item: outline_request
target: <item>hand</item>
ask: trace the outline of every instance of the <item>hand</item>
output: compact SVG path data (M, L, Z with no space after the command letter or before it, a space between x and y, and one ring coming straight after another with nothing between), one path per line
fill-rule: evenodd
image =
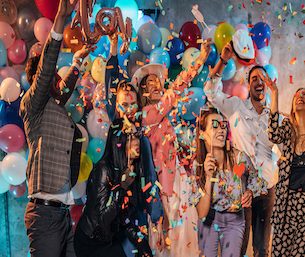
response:
M157 248L161 253L165 246L165 240L163 232L163 227L162 222L159 222L157 226Z
M241 201L242 206L243 208L247 208L251 207L252 203L252 198L253 194L251 190L246 190L243 195Z
M131 184L135 181L135 177L134 176L130 176L130 173L134 172L134 167L132 164L131 167L126 169L124 173L122 174L121 181L121 187L126 190L128 189Z
M201 48L200 59L205 63L211 51L211 46L212 42L211 38L207 38L209 39L204 40L202 44L201 43Z
M216 159L211 155L213 154L208 153L205 160L204 164L204 168L205 172L207 178L212 178L215 171L217 167L217 163Z
M58 9L57 15L59 16L66 17L70 16L75 7L75 6L78 1L79 0L61 0L59 4Z
M278 89L276 85L276 81L272 81L270 77L266 73L264 76L264 72L260 72L258 73L260 78L271 91L273 93L277 93L278 91Z
M74 58L81 58L83 59L89 55L89 53L95 50L97 46L93 46L91 45L85 44L81 49L76 52L75 51Z
M232 58L234 54L233 51L232 47L230 43L227 43L223 49L222 48L221 57L222 59L227 62L228 60Z

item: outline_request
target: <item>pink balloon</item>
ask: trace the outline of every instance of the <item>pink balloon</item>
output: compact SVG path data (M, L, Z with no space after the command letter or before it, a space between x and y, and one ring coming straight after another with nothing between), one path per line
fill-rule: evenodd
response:
M12 44L13 44L16 38L16 37L15 33L13 29L8 23L0 21L0 40L1 38L7 50Z
M16 152L20 151L23 147L25 142L25 138L23 130L21 128L14 124L8 124L0 128L0 148L7 153Z
M9 60L15 64L20 64L24 62L26 58L27 54L27 51L25 42L21 39L17 39L8 49L8 56Z
M236 96L244 100L248 98L249 93L248 88L246 84L240 84L239 82L235 82L231 80L227 81L224 81L223 84L223 92L232 96Z
M20 81L20 77L17 72L16 72L14 68L8 66L6 67L5 67L1 69L0 70L0 75L3 79L7 78L11 77L9 78L14 78L15 80L19 82Z
M30 49L29 54L29 58L30 58L41 55L43 48L44 44L43 46L43 43L39 42L36 42Z
M40 17L36 22L34 26L34 32L35 36L39 42L44 43L46 40L50 32L53 25L52 21L47 18L43 17Z
M10 185L10 189L9 190L10 194L16 198L22 197L25 194L26 190L26 183L24 182L21 184L16 186L14 185Z

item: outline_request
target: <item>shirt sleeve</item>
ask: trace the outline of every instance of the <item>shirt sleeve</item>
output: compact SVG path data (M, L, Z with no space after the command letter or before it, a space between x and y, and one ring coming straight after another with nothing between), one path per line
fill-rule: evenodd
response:
M268 132L269 140L274 143L277 144L283 143L284 139L290 139L292 134L292 128L289 119L285 118L282 123L282 125L279 124L279 113L277 112L275 113L270 113L269 120L268 128Z

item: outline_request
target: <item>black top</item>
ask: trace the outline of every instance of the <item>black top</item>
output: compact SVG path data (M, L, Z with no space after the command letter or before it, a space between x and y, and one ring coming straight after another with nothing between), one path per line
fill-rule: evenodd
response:
M292 163L290 176L289 183L289 189L305 192L305 152L303 152L302 155L300 155L294 154L293 160Z

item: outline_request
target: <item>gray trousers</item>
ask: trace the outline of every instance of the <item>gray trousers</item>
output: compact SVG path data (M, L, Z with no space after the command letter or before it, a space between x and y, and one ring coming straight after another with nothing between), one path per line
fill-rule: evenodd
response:
M244 233L245 227L245 223L244 214L242 210L241 212L237 213L224 213L216 212L215 217L211 226L203 225L202 233L202 237L200 240L201 248L203 249L203 253L205 257L218 257L218 246L220 243L221 253L221 257L240 257L240 255Z
M30 249L31 257L75 257L73 242L73 235L71 218L69 210L64 208L40 205L29 202L27 205L25 213L25 224L30 244Z

